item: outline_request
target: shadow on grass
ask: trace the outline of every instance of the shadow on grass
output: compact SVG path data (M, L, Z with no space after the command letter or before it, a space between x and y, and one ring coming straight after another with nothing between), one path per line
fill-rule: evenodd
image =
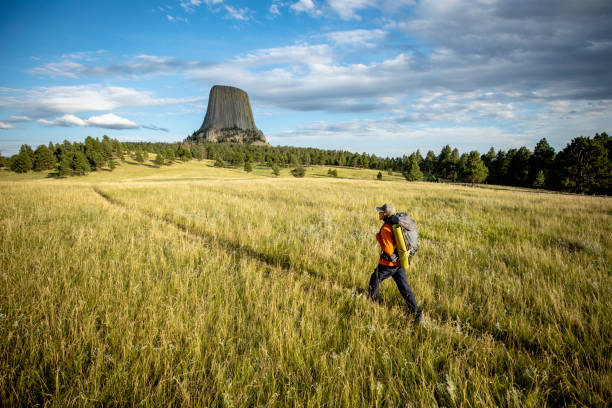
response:
M64 178L67 176L63 176L63 177L58 174L60 173L56 171L54 172L49 172L45 178L50 178L57 179Z

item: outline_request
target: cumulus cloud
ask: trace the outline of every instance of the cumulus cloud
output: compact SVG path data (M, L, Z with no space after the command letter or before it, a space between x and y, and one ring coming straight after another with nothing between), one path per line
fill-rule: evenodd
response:
M362 19L358 12L367 9L372 9L381 11L387 13L392 13L415 4L415 0L326 0L325 2L321 0L316 3L312 0L299 0L291 3L278 3L283 6L289 4L290 9L297 13L306 13L313 17L324 17L329 19L337 17L343 20L350 21L348 20L361 21Z
M450 121L457 123L492 120L519 121L535 115L568 117L577 112L609 114L612 91L612 72L609 68L612 57L612 2L593 0L578 5L567 3L490 0L475 2L424 0L415 4L409 13L396 12L383 28L347 30L327 33L315 38L324 42L317 44L301 43L282 47L259 49L218 62L186 61L160 56L140 55L121 63L100 66L78 60L62 61L34 68L33 73L57 76L111 76L178 73L206 85L226 82L231 78L232 84L246 90L256 103L301 111L354 112L393 111L403 123ZM174 102L131 90L115 91L95 89L92 96L81 95L87 90L69 89L64 96L59 86L51 92L40 89L24 94L27 104L52 113L75 114L84 101L89 110L110 110L120 106L144 106ZM401 2L357 0L330 0L326 3L301 0L288 2L274 2L271 6L290 7L296 12L319 13L322 9L333 10L345 19L355 19L359 11L369 8L389 9L413 4L411 0ZM361 45L364 51L358 59L343 60L348 48ZM0 89L0 107L7 106L7 99ZM561 109L553 104L565 100L570 107ZM15 97L9 101L19 106L24 97ZM398 51L393 44L411 43ZM193 0L189 4L194 7L206 2Z
M111 113L102 115L90 117L87 121L87 125L91 126L104 128L111 129L131 129L138 128L137 124L125 118L120 117Z
M357 29L355 30L339 31L326 33L323 36L328 39L337 46L360 46L368 48L375 47L377 43L383 40L387 33L381 29L366 30L364 29Z
M609 23L612 17L612 3L605 0L593 0L586 2L558 2L551 0L533 2L526 0L505 1L497 0L468 3L457 1L444 2L424 0L415 7L413 17L399 22L398 27L408 34L419 38L436 51L432 59L433 67L444 67L458 70L463 66L467 72L472 66L477 68L479 75L465 78L465 85L474 87L503 86L539 91L541 95L556 98L601 98L612 91L612 75L608 68L612 59L612 27Z
M359 10L374 6L377 4L374 0L328 0L328 3L332 10L338 14L342 19L347 20L361 20L361 18L356 12Z
M83 119L74 115L68 114L58 117L54 120L39 119L38 122L48 126L73 127L71 126L90 127L94 127L110 129L135 129L139 127L136 123L111 113L98 116L92 116L87 119Z
M27 122L31 120L32 119L26 116L10 116L10 117L1 121L0 122L0 129L12 129L14 128L13 124L16 123Z
M158 98L148 91L138 91L132 88L110 86L106 87L98 84L87 85L42 87L29 90L5 88L0 88L0 109L6 109L17 110L35 117L43 117L55 114L73 114L94 111L108 111L126 107L143 106L148 107L199 102L204 98Z
M313 15L320 14L320 10L318 10L315 4L312 0L299 0L291 5L290 8L295 12L300 13L304 12Z

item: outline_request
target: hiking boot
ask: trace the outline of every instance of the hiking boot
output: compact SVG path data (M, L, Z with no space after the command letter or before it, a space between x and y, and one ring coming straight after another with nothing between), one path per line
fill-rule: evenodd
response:
M415 315L414 319L414 323L418 325L421 324L422 320L422 312L420 309Z

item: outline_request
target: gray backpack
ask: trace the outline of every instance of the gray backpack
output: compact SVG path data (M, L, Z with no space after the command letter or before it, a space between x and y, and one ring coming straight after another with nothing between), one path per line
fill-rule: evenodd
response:
M413 257L417 251L419 246L418 243L418 233L416 223L407 213L399 212L392 216L390 221L393 225L398 224L401 226L402 231L406 245L411 257Z

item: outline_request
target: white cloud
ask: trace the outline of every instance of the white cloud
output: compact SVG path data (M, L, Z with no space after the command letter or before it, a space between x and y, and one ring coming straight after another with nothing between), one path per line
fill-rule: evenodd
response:
M290 8L294 11L298 13L304 12L312 15L316 14L320 14L320 12L316 7L315 3L311 0L300 0L290 6Z
M139 127L137 124L125 118L120 117L111 113L98 116L93 116L88 119L87 122L89 126L113 129L130 129Z
M0 121L0 129L10 129L14 128L13 124L16 123L26 122L31 120L32 119L26 116L11 116L7 119L3 119L5 120Z
M67 77L76 78L86 76L124 76L131 77L150 74L166 74L177 71L187 70L196 66L206 64L202 62L184 61L166 57L161 57L141 54L134 57L130 60L118 64L104 65L85 64L73 61L62 61L50 63L31 69L27 72L34 74L55 77ZM187 18L181 21L188 22Z
M137 124L125 118L120 117L111 113L100 115L101 116L92 116L87 119L83 119L74 115L68 114L58 117L54 120L39 119L38 122L48 126L54 126L69 127L73 126L88 127L96 127L110 129L134 129L139 127Z
M326 44L319 45L297 45L256 50L244 56L238 57L228 63L243 66L257 66L274 65L295 64L309 66L315 66L333 63L333 56L332 49Z
M228 16L232 18L237 20L244 21L249 20L250 9L246 8L235 8L228 5L224 6L228 14Z
M214 5L223 3L223 0L181 0L180 2L180 6L182 7L187 11L192 11L196 8L197 8L203 4L209 5Z
M356 14L356 11L369 7L377 6L375 0L328 0L329 7L339 15L341 19L348 20L361 20L360 16Z
M7 122L13 123L26 122L31 120L32 119L26 116L10 116L7 120Z
M109 111L124 107L145 106L149 107L175 104L192 103L200 101L204 98L158 98L148 91L140 91L130 88L110 86L106 87L96 84L90 85L41 87L30 90L4 88L0 89L0 109L6 109L17 110L35 117L46 116L50 114L74 114L82 112L99 111Z
M166 15L168 21L175 23L173 22L183 22L187 23L188 22L188 18L186 17L177 17L170 15Z
M281 14L280 10L279 9L277 4L272 4L269 9L269 12L274 15L280 16Z
M39 119L38 122L50 126L61 126L65 127L76 126L87 126L87 121L80 118L74 115L67 114L57 118L55 120L51 121L44 119Z
M387 34L385 30L379 29L368 30L362 29L332 32L322 35L326 38L330 40L337 46L361 46L369 48L375 47L377 43L384 39Z
M50 63L40 67L33 68L28 72L35 74L49 76L53 78L61 76L74 78L78 77L77 72L82 70L85 66L83 64L72 61L59 61L61 62Z

